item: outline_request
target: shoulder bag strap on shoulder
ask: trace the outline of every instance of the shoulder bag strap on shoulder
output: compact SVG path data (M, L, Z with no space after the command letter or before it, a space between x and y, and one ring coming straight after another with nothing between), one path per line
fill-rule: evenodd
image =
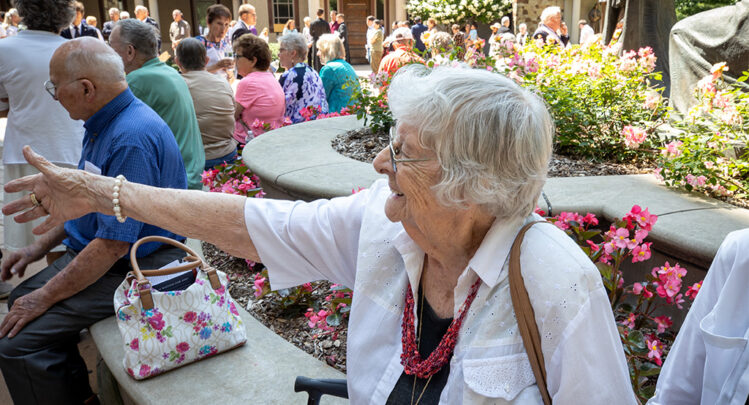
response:
M523 343L536 379L537 385L545 405L549 405L552 403L547 386L545 365L539 331L535 320L534 311L527 292L521 272L520 257L520 250L525 233L534 225L545 221L534 221L524 226L519 232L512 246L510 254L509 273L510 290L512 302Z

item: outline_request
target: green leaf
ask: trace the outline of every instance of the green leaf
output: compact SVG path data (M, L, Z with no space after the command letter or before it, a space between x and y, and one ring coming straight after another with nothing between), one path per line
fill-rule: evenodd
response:
M641 331L637 330L634 330L629 333L627 340L631 342L638 348L646 349L646 343L643 335Z
M611 278L612 270L611 265L605 263L599 262L595 263L595 264L604 280L609 279Z
M161 331L161 334L166 337L173 337L172 328L171 324L170 326L169 326Z
M335 327L340 325L342 320L342 315L336 312L326 317L326 321L329 326L331 326Z
M645 377L650 376L654 376L659 374L661 370L661 367L653 363L649 362L642 362L639 368L639 375Z

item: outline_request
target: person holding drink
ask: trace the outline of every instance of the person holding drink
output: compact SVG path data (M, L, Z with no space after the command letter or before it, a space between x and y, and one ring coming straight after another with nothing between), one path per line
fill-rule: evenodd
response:
M231 12L227 7L220 4L216 4L208 7L206 14L206 19L209 31L205 36L197 36L196 38L206 47L208 60L206 68L207 72L226 76L227 80L231 80L233 75L231 71L234 65L233 54L230 41L225 37L228 30L231 19Z

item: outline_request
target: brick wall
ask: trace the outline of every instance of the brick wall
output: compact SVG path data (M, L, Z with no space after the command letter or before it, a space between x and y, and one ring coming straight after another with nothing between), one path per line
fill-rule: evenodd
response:
M564 8L564 0L515 0L513 3L513 14L515 23L515 27L521 23L526 23L529 34L532 34L536 29L539 22L539 18L544 8L551 6L558 6Z

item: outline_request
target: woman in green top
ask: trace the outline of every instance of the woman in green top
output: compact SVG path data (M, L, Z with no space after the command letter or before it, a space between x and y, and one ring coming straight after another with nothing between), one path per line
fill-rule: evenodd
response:
M360 87L358 78L352 66L344 60L345 56L344 46L340 38L335 34L324 34L318 39L317 44L318 55L323 66L320 71L320 76L324 86L330 113L339 112L344 108L354 104L352 98L355 93L360 91Z

